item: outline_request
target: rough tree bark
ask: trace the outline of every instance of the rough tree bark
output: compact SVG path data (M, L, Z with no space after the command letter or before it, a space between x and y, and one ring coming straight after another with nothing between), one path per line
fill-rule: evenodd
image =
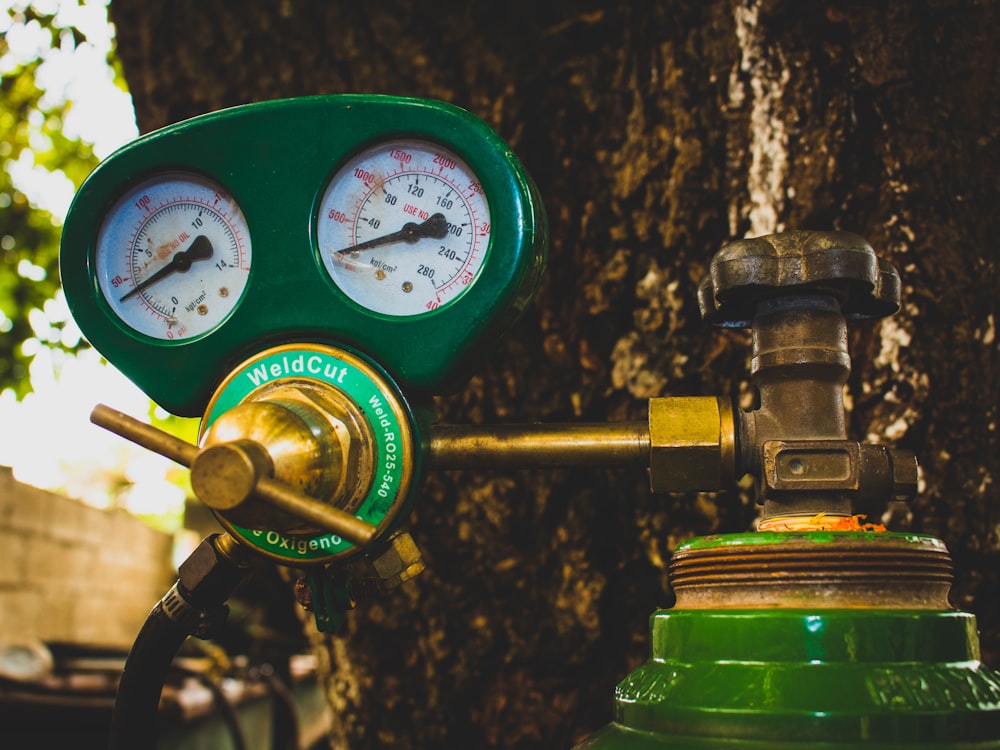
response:
M230 4L177 0L115 0L111 6L124 67L143 131L209 110L255 100L326 92L385 92L447 99L483 117L511 143L539 185L551 219L552 249L548 277L534 307L462 392L439 401L441 417L455 422L641 418L646 397L668 394L740 393L746 382L747 336L703 329L694 292L712 254L728 240L790 228L845 229L862 235L904 275L905 310L893 320L855 327L850 338L856 365L849 384L853 433L916 450L924 470L923 494L891 524L944 537L958 563L954 602L979 614L986 659L1000 661L1000 517L997 394L1000 389L996 184L998 4L965 0L798 3L791 0L625 2L508 0L504 3L294 0ZM743 495L649 497L643 475L597 472L434 474L413 517L412 529L429 570L390 598L352 614L347 633L328 642L338 748L563 747L609 719L612 685L646 654L647 615L672 601L664 570L675 543L698 533L745 530L756 512Z

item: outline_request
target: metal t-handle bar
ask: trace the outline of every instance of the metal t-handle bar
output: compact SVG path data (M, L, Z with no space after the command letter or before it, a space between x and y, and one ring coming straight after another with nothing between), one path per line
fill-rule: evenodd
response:
M341 510L324 504L300 493L283 483L266 476L257 480L255 494L264 501L282 510L360 546L365 546L371 543L377 531L376 527ZM99 403L90 414L92 422L137 444L189 468L201 452L198 447L123 413ZM207 505L212 506L210 499L200 498Z

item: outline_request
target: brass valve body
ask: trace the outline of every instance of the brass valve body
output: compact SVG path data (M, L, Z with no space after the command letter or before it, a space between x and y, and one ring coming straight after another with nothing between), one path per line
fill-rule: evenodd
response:
M848 441L843 387L850 373L851 362L847 344L847 320L880 318L899 309L900 279L891 264L878 258L865 240L850 233L795 231L731 243L717 253L698 292L704 319L722 327L751 327L753 337L751 376L755 403L736 414L738 454L737 473L754 475L764 520L826 514L845 517L877 510L889 500L912 496L916 489L916 463L912 453Z

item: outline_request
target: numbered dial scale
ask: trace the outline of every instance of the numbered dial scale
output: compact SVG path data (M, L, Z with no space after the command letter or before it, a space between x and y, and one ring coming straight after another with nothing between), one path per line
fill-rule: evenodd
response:
M249 231L241 211L219 184L191 173L170 172L145 181L123 195L109 211L98 234L95 257L98 285L109 307L127 327L158 340L179 340L200 336L218 327L237 305L246 287L251 257Z
M475 281L481 271L491 235L490 209L479 178L461 158L441 145L419 140L394 140L365 149L338 170L326 190L320 206L317 235L323 263L336 285L353 301L370 310L387 315L410 316L432 311L456 299Z
M201 416L218 386L237 365L267 348L286 343L325 344L356 352L380 366L408 396L423 398L456 390L532 298L544 267L548 247L544 211L535 188L508 145L482 121L457 107L429 100L373 95L312 96L239 106L194 118L143 136L104 160L79 190L64 224L60 262L63 287L73 316L90 343L167 411L186 416Z

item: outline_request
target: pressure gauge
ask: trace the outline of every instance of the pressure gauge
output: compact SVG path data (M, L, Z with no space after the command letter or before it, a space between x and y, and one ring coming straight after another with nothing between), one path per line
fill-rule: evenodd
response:
M480 179L458 155L434 142L413 139L385 141L362 151L339 168L328 184L319 207L317 237L321 261L335 284L353 301L368 311L399 317L421 315L453 302L475 283L485 262L491 235L490 209Z
M109 211L98 233L94 258L98 285L108 306L126 327L157 340L185 340L202 336L221 325L239 302L247 283L251 259L249 232L243 213L221 185L191 172L165 172L142 182L122 195Z
M412 398L424 399L457 389L533 298L547 256L545 213L538 192L508 144L476 116L440 101L376 95L331 95L249 104L203 115L147 134L108 157L81 186L63 226L60 271L69 309L89 342L165 409L181 416L202 415L214 392L233 367L272 345L295 342L337 346L370 359ZM270 380L281 362L245 375L257 385Z

